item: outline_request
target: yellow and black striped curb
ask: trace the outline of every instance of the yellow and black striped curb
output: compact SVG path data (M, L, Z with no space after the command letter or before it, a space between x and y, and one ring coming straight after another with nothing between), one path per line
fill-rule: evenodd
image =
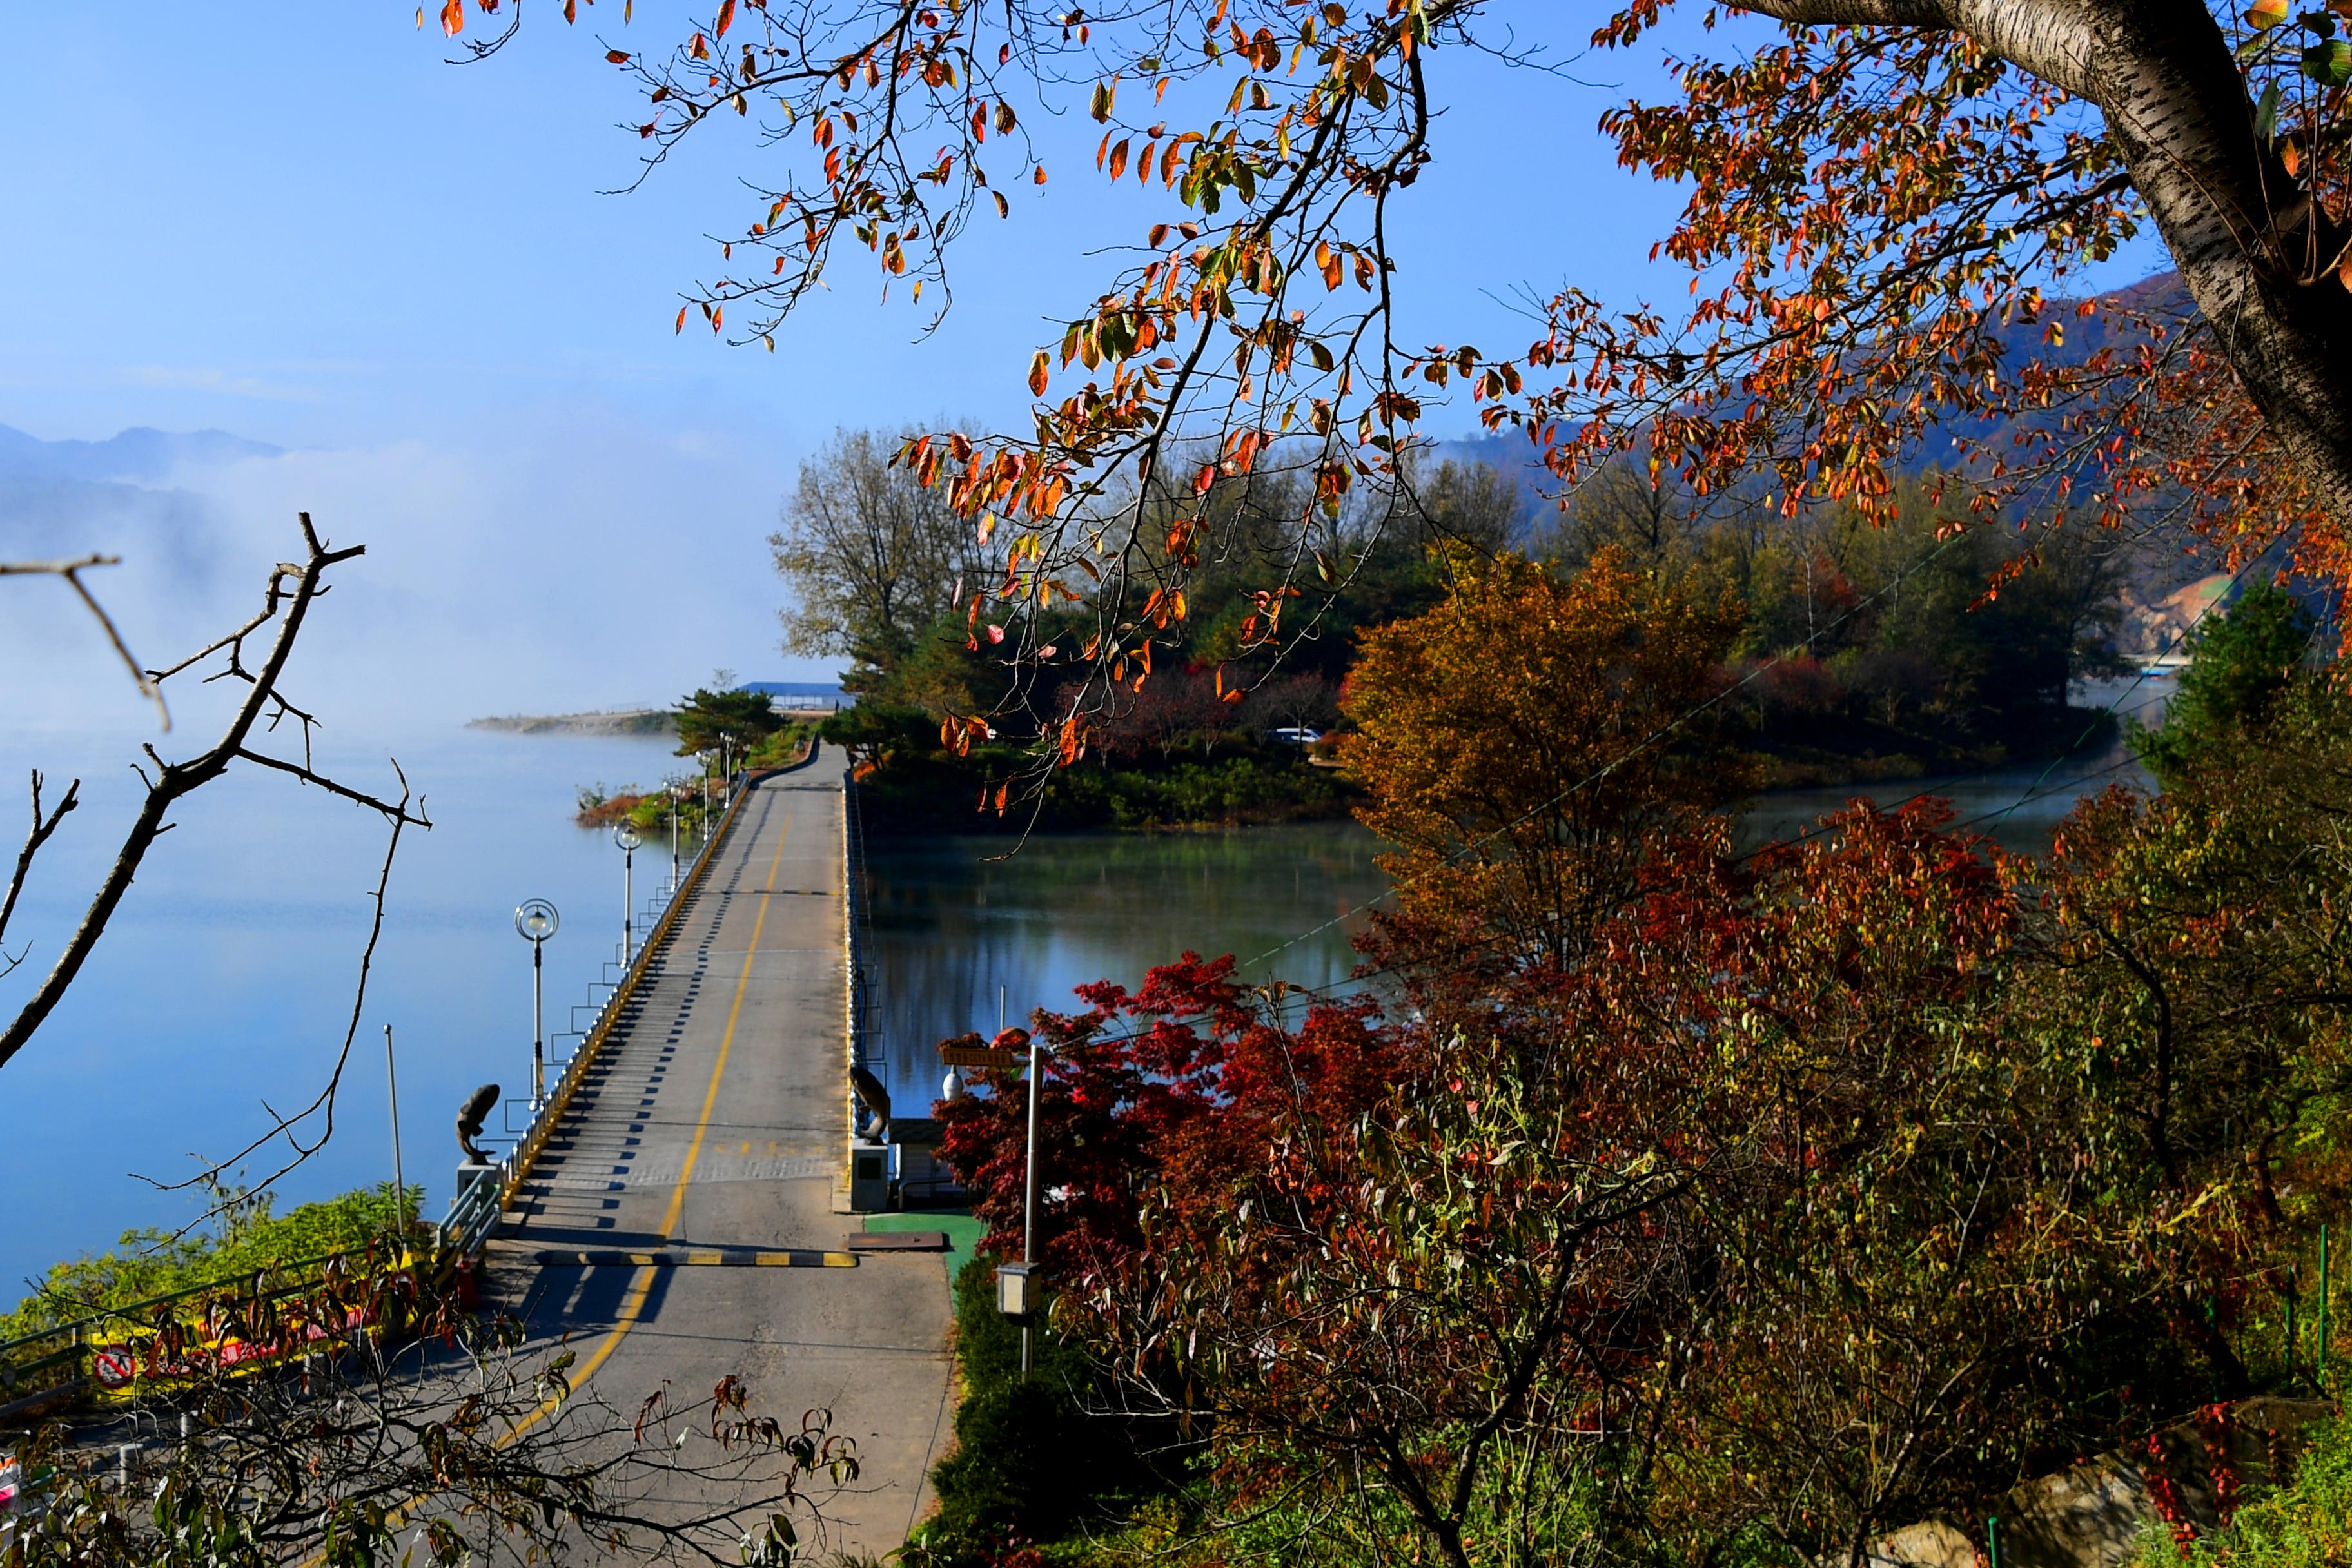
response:
M764 1250L731 1249L644 1251L551 1249L536 1252L535 1262L543 1267L626 1268L724 1267L856 1268L860 1260L851 1253L806 1249Z

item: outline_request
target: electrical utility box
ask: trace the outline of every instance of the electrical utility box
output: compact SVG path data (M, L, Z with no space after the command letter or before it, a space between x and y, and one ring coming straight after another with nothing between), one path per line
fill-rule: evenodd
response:
M850 1144L849 1207L856 1213L885 1212L889 1207L889 1152L887 1146L860 1140Z

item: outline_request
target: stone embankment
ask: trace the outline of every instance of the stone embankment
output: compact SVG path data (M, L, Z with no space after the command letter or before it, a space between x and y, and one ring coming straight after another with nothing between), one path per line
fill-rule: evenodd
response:
M2336 1414L2331 1401L2263 1397L2205 1409L2188 1421L2158 1433L2137 1448L2095 1458L2013 1489L1996 1504L2000 1568L2116 1568L2130 1559L2144 1531L2184 1526L2200 1536L2221 1528L2228 1508L2257 1489L2289 1482L2305 1426ZM1872 1568L1986 1568L1986 1521L1937 1519L1906 1527L1874 1543Z

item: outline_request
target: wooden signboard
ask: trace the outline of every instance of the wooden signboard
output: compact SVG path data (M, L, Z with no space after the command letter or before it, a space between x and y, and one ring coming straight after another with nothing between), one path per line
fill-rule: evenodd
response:
M943 1044L939 1047L942 1064L961 1068L988 1068L1009 1070L1020 1065L1023 1053L989 1047L975 1047Z

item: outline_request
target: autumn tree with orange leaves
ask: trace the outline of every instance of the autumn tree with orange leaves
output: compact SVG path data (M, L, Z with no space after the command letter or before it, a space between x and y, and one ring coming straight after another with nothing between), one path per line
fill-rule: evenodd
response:
M1657 254L1690 276L1649 303L1561 289L1526 345L1400 342L1394 235L1413 218L1413 183L1442 145L1454 60L1508 49L1519 7L1495 0L1151 0L1106 10L952 0L727 0L676 34L608 37L608 60L641 86L647 174L712 119L757 116L772 133L741 174L758 193L679 316L738 342L772 346L800 300L853 259L925 308L948 309L954 247L973 225L1013 216L1006 192L1049 179L1020 104L1081 110L1103 128L1090 177L1160 191L1167 209L1027 366L1034 424L1012 434L942 430L908 442L898 457L966 514L993 573L965 591L1023 629L1008 654L1043 659L1048 611L1082 606L1095 634L1056 647L1056 679L1015 684L997 729L1017 710L1045 760L1075 760L1114 679L1170 634L1168 609L1202 555L1198 518L1155 518L1150 496L1206 492L1220 477L1283 466L1306 478L1289 554L1259 584L1252 647L1280 647L1344 565L1330 548L1334 519L1358 487L1390 482L1433 409L1472 407L1490 427L1523 429L1563 488L1632 452L1702 494L1749 483L1785 514L1827 500L1873 506L1924 437L1959 430L1976 481L1954 519L2025 500L2116 524L2157 507L2189 513L2231 554L2289 537L2303 568L2352 576L2352 320L2342 93L2352 58L2331 16L2263 0L2243 16L2204 0L1738 0L1705 12L1704 50L1668 59L1675 90L1605 114L1622 163L1689 193ZM2179 287L2081 299L2084 271L2151 229L2179 267ZM522 21L521 6L446 0L439 23L476 56L492 54ZM1639 0L1601 21L1594 47L1653 62L1671 0ZM565 0L566 19L629 23L610 16Z
M1357 815L1392 848L1382 862L1399 885L1398 920L1432 942L1451 931L1467 950L1506 952L1518 962L1562 962L1582 952L1596 923L1633 893L1654 834L1686 826L1696 815L1741 794L1747 779L1735 751L1723 744L1729 710L1709 700L1725 684L1720 664L1741 628L1738 603L1634 567L1612 547L1571 577L1506 554L1489 563L1457 554L1452 592L1432 611L1368 631L1348 687L1346 765L1368 794Z

